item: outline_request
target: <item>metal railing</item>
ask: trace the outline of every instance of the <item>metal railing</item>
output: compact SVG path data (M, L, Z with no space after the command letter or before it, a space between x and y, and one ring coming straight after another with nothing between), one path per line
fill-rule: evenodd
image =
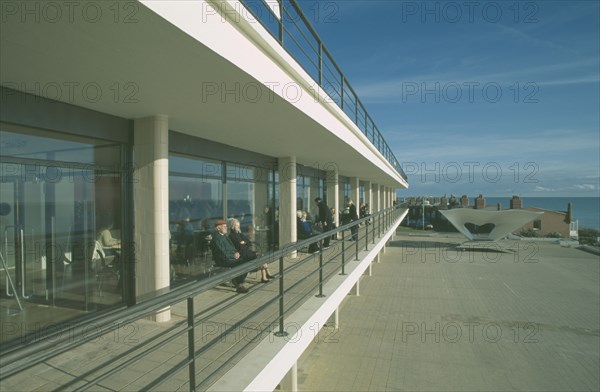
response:
M186 301L186 321L178 323L156 335L148 337L138 344L79 374L75 375L70 372L73 379L61 385L57 390L70 390L83 391L97 386L114 375L181 338L187 340L178 344L186 346L179 361L162 374L152 374L153 379L137 387L141 390L154 390L176 376L181 380L181 373L187 369L187 377L182 385L188 384L189 390L205 389L226 371L227 365L246 353L249 345L257 343L257 341L240 342L238 349L227 348L228 361L214 361L212 356L201 365L201 355L223 341L223 334L216 336L209 340L201 338L202 346L198 347L197 331L209 321L241 302L257 295L263 287L278 284L278 295L270 296L260 305L256 305L256 296L252 301L254 308L247 316L240 316L238 322L243 323L271 306L272 310L259 333L275 331L273 335L284 338L287 334L285 322L286 316L296 309L310 296L324 297L324 283L335 274L345 275L347 263L350 257L359 260L359 251L366 250L394 224L399 224L398 219L404 209L392 207L335 229L292 244L259 258L223 272L164 292L156 292L154 297L127 308L112 309L75 325L68 324L68 333L55 325L54 334L46 334L42 337L12 351L4 350L0 357L0 381L8 379L37 365L99 338L97 333L89 333L90 327L95 331L102 331L103 336L143 318L152 316L170 306ZM278 261L278 279L240 296L228 296L227 300L210 305L199 311L194 306L194 298L242 274L255 270L265 263L270 263ZM341 235L334 249L304 258L285 267L284 258L316 242L322 243L327 237ZM346 244L349 229L365 224L353 244ZM301 279L285 279L294 274ZM316 256L319 261L317 266L313 261ZM232 327L221 333L231 332Z
M348 116L400 175L406 181L407 177L400 164L358 96L301 9L296 0L279 0L280 17L274 13L270 6L266 4L264 0L240 0L254 17L304 69Z

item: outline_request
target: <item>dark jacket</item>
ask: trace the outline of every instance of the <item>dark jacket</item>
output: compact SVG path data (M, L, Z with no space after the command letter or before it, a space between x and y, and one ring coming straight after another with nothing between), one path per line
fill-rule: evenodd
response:
M332 217L330 209L325 202L321 200L318 204L318 207L319 221L323 223L324 228L330 229L333 225L333 217Z
M217 231L213 231L212 236L211 249L214 262L217 266L230 267L234 267L240 260L235 258L234 254L238 252L238 251L228 236L224 235Z
M313 235L313 231L311 226L309 222L305 221L303 221L299 218L297 218L297 235L298 239L305 239L309 238Z
M350 220L353 221L358 220L357 209L355 205L354 204L350 204L349 206L349 210Z
M251 246L251 242L247 236L240 232L230 231L229 236L231 241L237 250L240 254L242 259L245 261L252 260L257 258L257 254L252 250ZM243 245L242 242L246 242Z

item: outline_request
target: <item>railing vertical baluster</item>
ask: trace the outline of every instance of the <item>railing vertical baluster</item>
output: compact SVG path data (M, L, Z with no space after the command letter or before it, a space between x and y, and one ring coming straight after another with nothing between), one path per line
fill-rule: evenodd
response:
M285 7L283 3L284 2L280 2L281 10L280 8L280 13L281 17L280 17L278 25L278 29L279 41L282 47L283 47L284 41L284 34L283 21L285 17L285 13L284 9Z
M342 268L340 276L341 275L346 275L345 270L345 230L343 230L342 233Z
M367 221L365 221L365 227L366 231L365 236L365 251L368 251L368 238L369 228L368 230L369 224L368 226Z
M354 95L355 113L355 123L358 127L358 96L357 98L356 94L352 94ZM360 130L360 125L359 128Z
M343 75L339 74L341 75L341 109L344 110L344 79Z
M323 86L323 74L322 70L323 62L323 45L321 41L319 41L318 63L318 72L319 84L322 88Z
M187 315L188 337L188 358L190 362L189 365L189 390L192 392L196 390L195 369L195 348L194 325L194 310L193 297L187 297Z
M279 331L274 333L274 335L280 337L286 336L289 334L285 331L284 322L284 259L282 255L279 260Z
M358 254L359 250L359 243L358 230L358 226L356 225L354 225L356 232L357 232L356 237L355 239L354 236L353 236L355 244L355 260L359 260Z
M323 240L319 240L319 250L320 248L319 257L319 294L315 296L321 298L326 296L323 293L323 252L324 254L323 247Z
M374 246L375 242L375 223L374 219L370 219L371 223L372 226L373 224L372 233L372 243Z

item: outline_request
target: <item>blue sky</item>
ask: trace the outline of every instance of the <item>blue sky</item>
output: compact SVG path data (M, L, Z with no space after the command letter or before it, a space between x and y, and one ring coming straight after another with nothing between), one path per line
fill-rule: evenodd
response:
M600 192L600 74L600 10L598 1L361 1L347 0L318 2L307 0L299 3L354 88L409 175L410 188L399 195L483 194L487 196L599 196Z

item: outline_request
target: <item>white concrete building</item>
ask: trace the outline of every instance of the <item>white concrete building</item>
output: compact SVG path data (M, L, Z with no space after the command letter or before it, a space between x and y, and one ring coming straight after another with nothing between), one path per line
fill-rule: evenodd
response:
M124 2L3 2L0 40L1 111L0 115L1 171L0 195L4 206L0 222L4 266L0 270L0 286L7 294L0 301L11 304L15 295L29 307L39 306L42 322L73 320L103 309L134 304L145 295L204 275L211 264L206 238L216 219L235 217L242 221L242 229L267 251L296 241L296 209L317 213L314 198L320 196L339 212L346 197L370 203L372 213L390 206L398 189L409 186L396 158L316 32L299 16L295 1L254 1L249 10L245 1L140 1ZM99 242L107 260L121 259L100 275L95 243ZM156 316L158 321L170 319L168 309ZM302 50L293 47L296 39Z

